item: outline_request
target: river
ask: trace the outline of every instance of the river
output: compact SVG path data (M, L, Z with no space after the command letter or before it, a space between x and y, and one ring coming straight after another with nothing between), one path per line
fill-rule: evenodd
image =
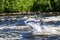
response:
M59 35L51 35L51 36L47 36L47 35L40 35L40 36L38 35L38 36L30 36L30 37L25 37L31 35L31 34L26 34L25 36L24 33L27 33L28 31L23 31L18 29L0 29L0 40L60 40L60 36ZM18 26L26 26L26 24L23 22L28 19L27 18L30 18L33 17L33 18L39 19L40 18L40 16L37 16L35 15L33 16L33 15L30 15L30 16L22 16L22 17L16 17L14 16L13 18L12 17L4 18L4 17L0 19L1 20L1 19L5 19L3 21L0 21L0 27L6 27L7 25L9 28L11 26L13 27L13 26L17 26L18 27ZM55 23L56 25L60 25L60 22ZM15 20L11 20L15 18ZM23 36L21 34L23 34ZM44 17L43 17L44 18ZM11 19L12 18L12 19ZM10 19L10 20L9 20ZM53 23L52 24L53 24ZM48 24L49 25L49 24Z

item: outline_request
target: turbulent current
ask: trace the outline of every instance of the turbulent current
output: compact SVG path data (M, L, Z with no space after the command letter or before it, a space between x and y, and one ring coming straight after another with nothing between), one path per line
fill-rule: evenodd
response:
M51 18L49 17L48 18L50 18L49 20L50 20L50 22L49 21L47 21L47 19L45 20L45 19L40 20L41 18L39 19L39 18L32 17L32 18L29 17L29 18L26 16L25 17L23 16L22 18L21 17L16 17L16 18L14 17L11 19L11 18L0 18L0 19L2 19L2 21L0 21L0 40L60 40L60 36L56 34L59 34L59 32L56 30L59 29L60 27L59 27L60 26L60 21L58 20L58 21L55 21L54 22L50 20L52 17ZM50 36L49 35L39 35L39 34L46 34L47 33L47 34L54 34L54 35L50 35ZM28 26L28 28L26 28L26 26ZM21 27L23 27L21 28ZM56 19L56 18L55 19ZM58 18L59 19L59 18ZM13 20L12 20L13 19ZM15 20L14 19L15 19ZM45 20L45 21L44 20ZM25 27L24 26L25 26ZM24 28L23 28L24 27ZM37 36L38 35L38 36Z

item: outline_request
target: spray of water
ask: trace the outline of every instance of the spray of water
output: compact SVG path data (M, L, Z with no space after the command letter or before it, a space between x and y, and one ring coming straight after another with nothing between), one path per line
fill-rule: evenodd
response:
M43 22L39 20L38 22L36 19L29 19L31 20L26 20L25 22L28 26L29 24L29 28L30 26L32 30L33 27L33 32L40 33L44 34L42 33L48 33L55 34L56 33L56 29L50 25L46 26L48 25L41 25L45 23L41 23Z

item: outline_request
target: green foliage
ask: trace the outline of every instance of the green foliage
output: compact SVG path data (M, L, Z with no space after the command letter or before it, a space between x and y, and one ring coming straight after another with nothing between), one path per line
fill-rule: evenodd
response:
M52 11L60 11L60 0L51 0Z
M60 11L60 0L0 0L0 12L31 12L29 11L38 12L36 11L45 12L56 11Z
M30 8L33 6L34 0L23 0L22 9L22 11L30 11Z
M36 0L34 3L33 8L32 6L32 11L51 11L52 9L50 2L50 0Z
M30 11L30 8L33 4L33 0L6 0L6 6L5 7L8 11L13 12L19 12Z
M8 10L8 12L19 12L20 10L20 6L23 4L20 4L20 0L8 0L4 1L6 2L5 6L5 10Z
M5 0L0 0L0 12L3 12L4 10L4 6Z
M56 11L60 11L60 0L35 0L35 1L32 8L31 7L31 11L35 11L36 13L36 11L45 12Z

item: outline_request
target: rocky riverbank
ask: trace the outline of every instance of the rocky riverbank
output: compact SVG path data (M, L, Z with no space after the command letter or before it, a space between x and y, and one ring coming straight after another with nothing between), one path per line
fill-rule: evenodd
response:
M21 15L39 15L37 14L41 15L52 16L60 15L60 12L22 12L20 13L0 13L0 16L13 16L18 15L16 16Z

